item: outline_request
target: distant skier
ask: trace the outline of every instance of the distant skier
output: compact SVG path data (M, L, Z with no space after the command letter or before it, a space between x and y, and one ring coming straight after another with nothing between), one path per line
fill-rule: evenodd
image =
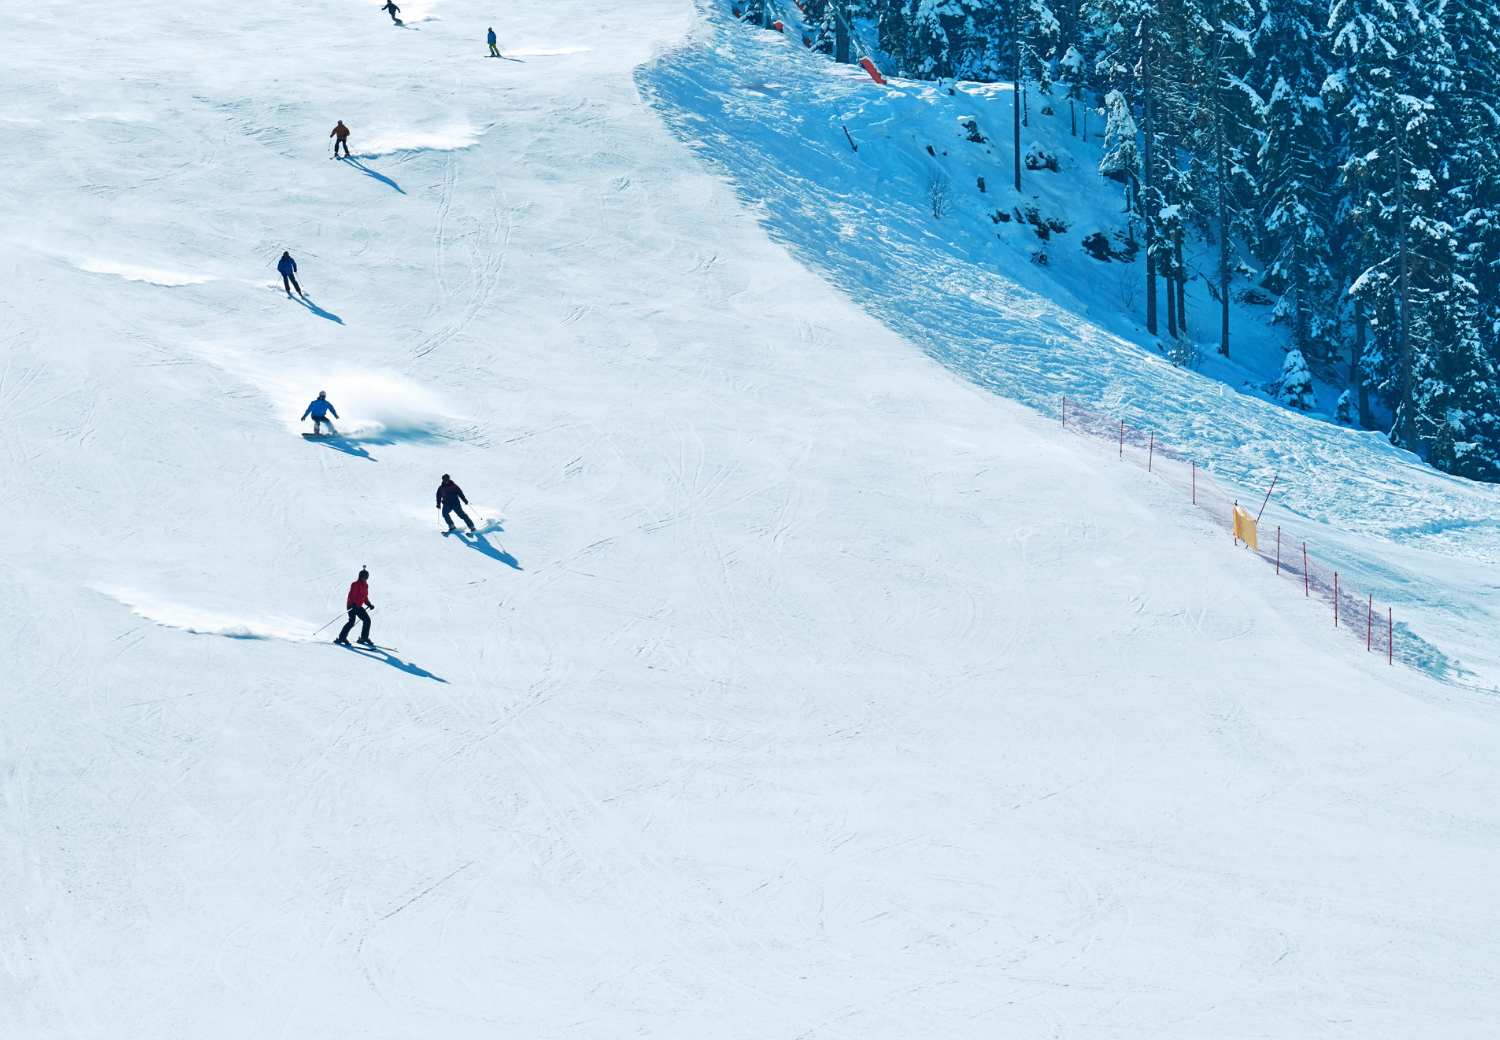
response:
M369 574L367 570L361 569L356 581L351 584L346 599L346 606L348 613L348 619L335 641L339 645L350 646L347 637L357 620L362 622L362 631L357 643L367 646L374 646L369 637L371 620L365 609L374 610L373 605L369 602L367 581Z
M335 408L326 398L326 391L320 391L316 399L310 402L299 421L304 421L311 417L314 423L314 436L321 435L321 426L326 423L331 434L338 433L328 418L329 413L335 418L339 418Z
M334 157L338 156L339 150L342 145L345 159L350 157L347 141L351 131L339 120L329 135L335 139Z
M299 285L295 276L297 265L294 259L290 256L289 251L284 251L277 265L277 269L283 278L284 289L290 299L294 287L299 296L306 297Z
M388 0L381 9L389 13L394 24L401 25L402 23L398 16L400 9L394 2Z
M487 30L487 41L489 48L490 56L501 58L503 57L497 49L497 35L492 27Z
M436 507L442 511L443 517L448 526L446 533L451 533L456 530L450 514L455 512L467 525L470 533L477 533L474 523L461 506L469 502L461 489L448 474L444 474L436 493Z

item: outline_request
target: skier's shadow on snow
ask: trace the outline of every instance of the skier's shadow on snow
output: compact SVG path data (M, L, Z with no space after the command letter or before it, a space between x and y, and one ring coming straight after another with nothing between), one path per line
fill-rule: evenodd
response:
M502 530L499 525L492 522L473 534L458 534L453 536L482 555L502 563L518 571L523 570L517 558L504 549L493 545L484 537L488 533Z
M344 324L341 317L320 307L305 297L290 297L300 303L315 315L342 325Z
M392 188L402 195L406 194L399 184L389 177L365 165L359 157L347 157L343 161L368 176Z
M403 660L390 651L378 649L360 649L355 652L362 656L371 658L412 676L436 681L447 685L447 680L410 662Z
M363 446L340 435L314 435L304 434L304 439L314 443L322 444L347 455L372 461L377 461Z

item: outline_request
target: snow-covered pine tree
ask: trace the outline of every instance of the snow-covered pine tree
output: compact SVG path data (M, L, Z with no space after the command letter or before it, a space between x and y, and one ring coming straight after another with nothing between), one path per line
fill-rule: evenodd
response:
M1050 59L1056 48L1060 29L1056 18L1046 0L1003 0L998 4L986 0L987 5L998 9L1004 17L1003 51L1007 73L1013 88L1013 146L1014 186L1016 191L1022 191L1022 128L1025 84L1029 81L1038 82L1044 89L1050 86Z
M1197 39L1185 52L1199 57L1201 89L1191 121L1192 149L1202 165L1204 190L1195 193L1212 213L1212 229L1217 248L1216 275L1220 308L1220 355L1230 355L1230 283L1238 261L1235 251L1236 232L1247 224L1242 216L1250 209L1257 190L1250 159L1265 103L1247 79L1254 54L1252 34L1257 12L1249 0L1191 0L1193 16L1187 21ZM1183 309L1185 274L1181 269L1179 241L1177 292L1179 320L1185 324Z
M906 0L908 8L905 17L909 35L905 73L921 78L998 79L1001 73L1000 42L1000 13L989 0Z
M1137 212L1139 208L1139 192L1141 165L1138 143L1139 131L1128 101L1120 90L1112 90L1105 96L1105 111L1106 125L1103 152L1098 169L1103 176L1122 181L1125 186L1126 212Z
M1345 125L1347 155L1340 169L1343 217L1359 232L1351 243L1359 270L1350 289L1370 322L1370 340L1361 359L1362 375L1395 413L1390 435L1394 443L1422 451L1413 392L1419 351L1433 348L1413 337L1415 326L1430 327L1422 312L1433 305L1445 257L1451 257L1451 235L1441 219L1438 169L1440 124L1437 97L1451 90L1453 58L1440 16L1443 0L1410 0L1402 5L1383 0L1334 0L1330 18L1332 49L1342 64L1325 83L1324 97L1334 103Z
M1483 343L1480 332L1478 291L1467 273L1479 266L1480 258L1471 252L1458 256L1446 283L1434 296L1434 306L1424 310L1416 321L1415 334L1431 348L1416 351L1410 407L1415 435L1430 463L1446 471L1479 480L1500 481L1500 417L1497 413L1497 377L1494 359Z
M1293 347L1286 355L1281 373L1276 385L1277 398L1283 405L1303 411L1309 411L1315 404L1311 374L1304 356L1297 348Z
M1142 219L1146 242L1145 328L1152 336L1158 333L1157 263L1162 247L1157 241L1157 218L1165 202L1159 189L1157 160L1161 149L1158 112L1162 99L1161 68L1171 53L1172 41L1166 30L1155 0L1085 0L1084 17L1102 41L1096 71L1109 89L1119 92L1133 113L1139 113L1141 153L1138 183L1134 190L1136 207Z
M1325 363L1333 362L1337 345L1337 309L1334 276L1330 266L1333 185L1329 158L1334 148L1320 91L1330 69L1327 39L1318 27L1327 17L1323 0L1278 0L1267 5L1254 34L1254 82L1264 103L1261 113L1261 129L1254 157L1257 173L1259 223L1252 238L1255 251L1266 265L1266 284L1278 294L1274 317L1290 322L1293 343L1304 355Z

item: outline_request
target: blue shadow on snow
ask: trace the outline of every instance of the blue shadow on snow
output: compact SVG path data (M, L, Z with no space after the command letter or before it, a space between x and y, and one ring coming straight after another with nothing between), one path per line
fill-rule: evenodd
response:
M383 183L404 195L406 194L399 184L389 177L375 170L364 164L360 157L351 157L342 160L347 164L353 167L366 175Z
M303 439L311 442L323 444L336 451L355 457L373 461L377 461L362 445L339 434L327 435L319 435L303 433Z
M407 674L417 677L431 680L446 684L447 680L412 663L402 660L389 650L347 647L350 652L381 662Z
M313 314L341 325L345 324L343 320L337 315L320 307L306 297L289 296L289 298L301 304Z
M524 570L517 559L502 547L498 548L490 543L486 538L486 534L503 530L497 522L491 521L481 526L474 534L460 532L455 535L462 543L483 555L502 563L518 571ZM443 532L447 538L447 532Z

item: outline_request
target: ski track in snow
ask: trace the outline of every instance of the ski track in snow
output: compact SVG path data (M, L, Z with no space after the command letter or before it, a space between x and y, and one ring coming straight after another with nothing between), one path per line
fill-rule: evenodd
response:
M941 269L955 290L985 294L991 318L898 282L938 261L808 147L740 196L675 137L642 93L713 154L740 133L747 166L793 141L779 120L808 117L841 74L803 70L785 42L715 22L699 37L683 0L522 0L505 10L446 0L413 32L396 31L375 2L285 7L147 0L115 9L84 63L56 60L78 33L76 4L39 0L8 15L5 111L0 137L9 164L0 202L0 513L0 891L0 1035L7 1038L540 1037L823 1038L1489 1036L1497 1013L1500 912L1492 896L1500 795L1491 700L1364 655L1179 498L1001 396L1044 399L1042 337L1076 326L1082 360L1055 359L1070 381L1212 390L1131 361L1098 329L957 262ZM467 148L404 150L364 171L325 159L336 118L363 139L456 125L487 128ZM35 246L192 272L205 256L222 277L178 292L36 260ZM345 589L368 566L377 652L313 646L342 621ZM319 389L383 442L304 442L295 418ZM984 383L941 368L929 322L961 339L996 332ZM472 496L484 540L441 535L431 496L446 471ZM494 19L501 38L580 47L570 61L486 62L482 31ZM893 269L855 278L840 228L893 243ZM321 313L265 289L285 248ZM1437 598L1436 554L1410 550L1408 596ZM1406 512L1403 528L1476 517L1432 501ZM896 335L787 255L787 246L912 340ZM840 198L793 189L797 171L827 173ZM1389 452L1382 478L1403 495L1418 478ZM788 227L836 212L812 246ZM1430 535L1485 540L1460 523Z

